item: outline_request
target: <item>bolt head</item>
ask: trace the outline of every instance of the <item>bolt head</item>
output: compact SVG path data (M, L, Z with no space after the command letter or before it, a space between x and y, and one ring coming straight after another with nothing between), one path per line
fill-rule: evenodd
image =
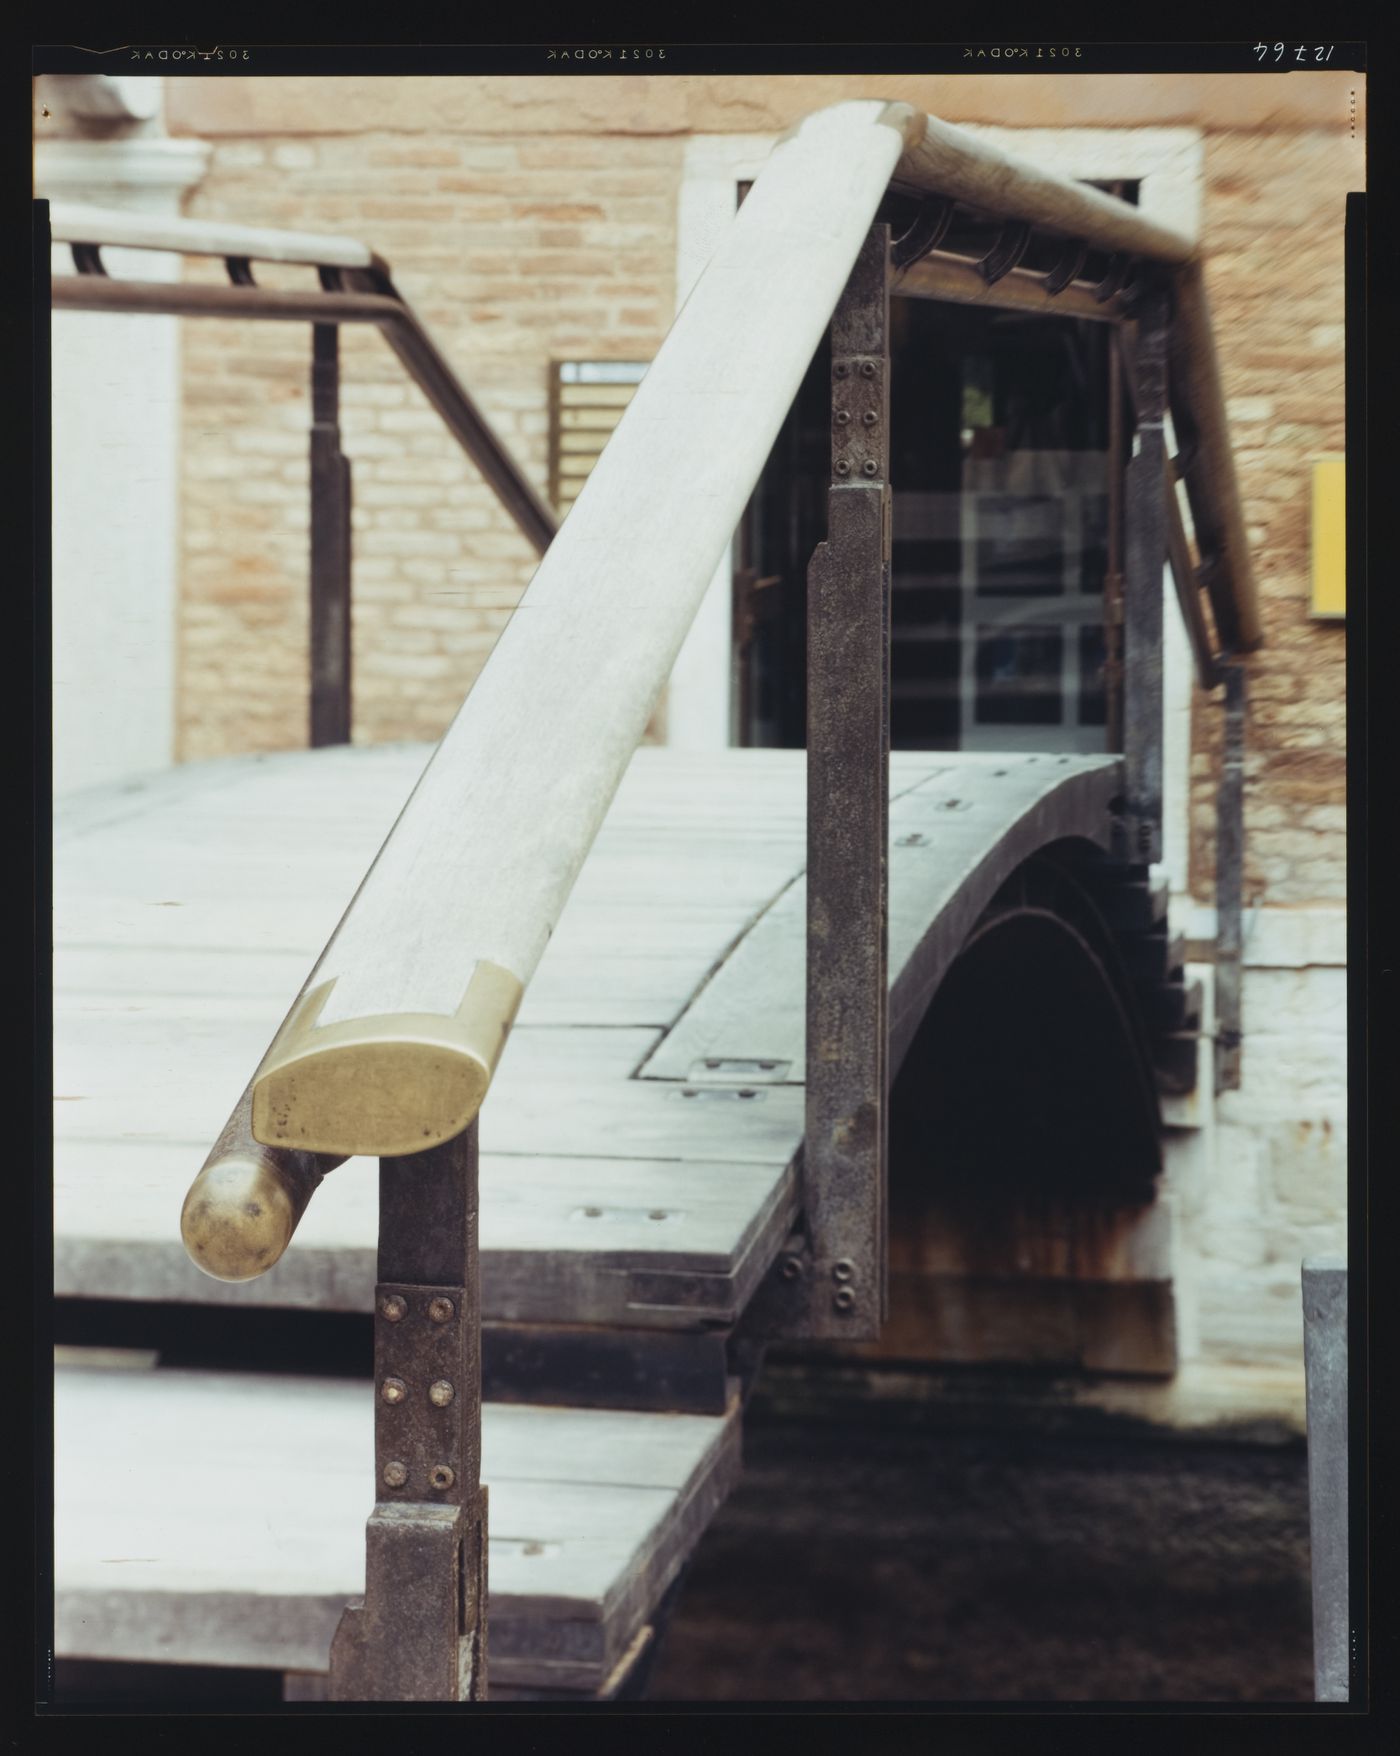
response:
M838 426L844 426L849 424L851 416L848 410L843 409L836 412L835 417L835 421Z
M389 1294L380 1299L379 1308L381 1315L389 1322L398 1322L402 1320L408 1311L406 1301L398 1294Z
M867 459L863 467L864 473L868 476L874 476L877 472L877 465L876 461L872 459Z
M869 379L875 376L876 368L873 361L867 360L862 363L860 370L863 377Z
M856 1295L849 1286L843 1286L837 1290L833 1297L833 1307L840 1314L848 1314L854 1308L856 1301Z
M789 1255L782 1259L780 1271L783 1277L788 1280L794 1280L799 1277L802 1271L801 1259L794 1255Z
M430 1300L428 1306L428 1315L431 1321L441 1324L449 1321L455 1315L455 1306L451 1299L439 1296Z
M436 1407L443 1408L451 1404L456 1393L453 1386L448 1380L439 1380L432 1384L428 1393L430 1402Z
M385 1465L383 1472L383 1479L386 1485L392 1488L399 1488L404 1486L408 1478L408 1468L400 1461L391 1461Z
M429 1476L430 1484L434 1489L443 1490L451 1488L455 1481L455 1472L448 1466L443 1463L432 1468Z
M866 410L862 417L863 424L867 427L872 427L876 424L878 417L875 411L871 410Z
M844 379L848 374L849 368L846 362L842 361L836 361L833 366L833 375L839 379Z
M844 476L848 474L850 470L850 463L845 459L839 459L835 466L837 476Z
M832 1273L833 1279L839 1283L845 1283L854 1279L855 1273L855 1267L852 1259L844 1258L833 1263Z
M387 1404L396 1405L403 1401L407 1393L407 1388L403 1380L396 1377L390 1377L385 1379L381 1386L380 1392L382 1400Z

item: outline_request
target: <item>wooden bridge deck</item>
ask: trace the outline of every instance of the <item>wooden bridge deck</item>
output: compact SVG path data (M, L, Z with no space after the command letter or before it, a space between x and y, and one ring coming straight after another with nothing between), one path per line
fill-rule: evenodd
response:
M601 1690L728 1485L738 1444L719 1331L743 1309L796 1219L803 1112L804 756L785 751L687 755L644 748L634 760L531 986L481 1116L481 1241L487 1389L558 1405L585 1393L512 1383L511 1326L552 1325L572 1338L646 1332L709 1345L709 1389L657 1412L487 1405L484 1478L491 1490L492 1658L500 1680L523 1686ZM284 1259L262 1279L235 1287L204 1277L185 1257L177 1222L186 1188L430 754L416 746L326 750L206 764L72 800L57 811L55 865L55 1292L71 1299L369 1312L373 1300L377 1186L370 1164L353 1160L327 1176ZM226 1377L214 1393L195 1375L158 1371L64 1375L59 1432L59 1654L120 1658L165 1649L182 1658L321 1669L337 1607L357 1589L370 1487L367 1386ZM908 1038L940 976L997 886L1035 848L1069 835L1101 839L1119 772L1114 758L900 754L892 758L890 951L892 1039ZM188 1464L151 1475L130 1466L135 1435L176 1428ZM282 1660L243 1658L232 1634L256 1599L274 1618ZM261 1481L281 1452L300 1461L275 1493ZM187 1469L224 1484L211 1496L179 1488ZM222 1528L184 1546L211 1505ZM256 1460L242 1476L218 1464L225 1453Z

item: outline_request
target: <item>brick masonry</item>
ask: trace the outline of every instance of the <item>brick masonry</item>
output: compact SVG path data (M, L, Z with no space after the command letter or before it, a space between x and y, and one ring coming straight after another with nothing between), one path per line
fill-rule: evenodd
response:
M216 139L209 174L187 207L190 214L364 237L391 262L398 283L542 494L547 494L548 364L555 357L650 358L664 337L674 306L675 198L681 142L607 138L538 141L437 137L429 144L377 133L330 139ZM178 715L180 760L306 743L309 335L302 325L185 324L185 400L182 587ZM354 473L355 741L439 737L516 606L536 562L532 552L377 334L352 328L342 332L342 439ZM305 270L259 269L265 285L304 285ZM190 278L216 277L218 265L189 263Z

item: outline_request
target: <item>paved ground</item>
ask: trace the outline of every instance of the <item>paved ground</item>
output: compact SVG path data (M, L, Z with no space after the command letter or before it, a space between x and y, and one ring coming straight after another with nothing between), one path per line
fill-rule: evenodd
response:
M745 1475L695 1556L648 1687L650 1700L768 1700L1285 1702L1312 1698L1305 1452L1301 1444L1246 1445L1019 1433L845 1427L825 1420L767 1418L760 1402L745 1428Z

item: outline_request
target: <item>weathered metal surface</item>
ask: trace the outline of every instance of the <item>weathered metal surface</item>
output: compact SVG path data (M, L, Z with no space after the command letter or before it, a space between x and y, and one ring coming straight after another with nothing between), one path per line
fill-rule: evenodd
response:
M339 422L339 331L333 324L313 324L312 421L310 436L310 742L313 747L350 742L352 720L351 689L351 465L341 450Z
M831 334L833 484L828 497L828 537L813 556L808 579L808 684L807 1051L803 1193L812 1260L804 1331L812 1336L877 1336L885 1305L885 1243L890 587L888 225L873 226L833 316Z
M477 1125L473 1124L459 1138L415 1156L381 1161L379 1275L375 1306L375 1508L367 1526L365 1599L348 1607L331 1648L331 1697L336 1700L479 1700L486 1694L485 1629L486 1494L480 1485L481 1397Z
M1126 310L1122 298L1097 301L1091 288L1081 283L1054 283L1055 269L1044 275L1019 267L1010 268L989 282L976 262L933 250L896 271L890 288L893 295L1074 318L1095 322L1120 322Z
M120 281L90 274L54 277L51 298L54 308L160 315L218 317L271 321L302 321L318 324L367 323L380 327L386 339L534 548L542 555L558 529L554 516L492 429L412 310L403 303L382 271L365 271L375 292L298 292L236 285L222 286L193 283Z
M1166 466L1163 424L1166 406L1167 294L1161 286L1143 291L1132 358L1137 424L1133 455L1126 472L1126 573L1124 603L1124 657L1125 855L1136 862L1151 863L1161 859L1163 760L1162 592L1167 543L1164 487Z
M1243 959L1244 767L1246 699L1246 672L1238 662L1222 666L1225 685L1224 716L1224 744L1217 792L1216 875L1217 940L1215 985L1217 1090L1238 1089L1241 1081Z
M1190 549L1176 495L1176 475L1174 466L1169 463L1165 483L1168 555L1177 600L1191 647L1197 682L1204 689L1214 689L1221 680L1202 603L1199 576L1191 558Z
M1351 1693L1351 1626L1349 1570L1348 1359L1347 1331L1348 1271L1344 1261L1316 1259L1303 1261L1302 1274L1307 1414L1315 1695L1318 1701L1348 1701Z
M977 263L978 272L989 286L995 284L1019 265L1031 241L1032 227L1019 219L1004 222L992 247Z

